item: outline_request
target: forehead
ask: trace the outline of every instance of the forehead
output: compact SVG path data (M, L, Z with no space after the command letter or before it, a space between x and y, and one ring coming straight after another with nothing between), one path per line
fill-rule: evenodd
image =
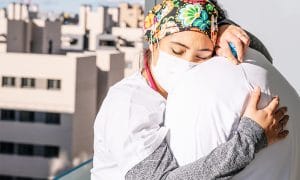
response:
M171 35L167 36L161 40L161 44L168 44L172 42L176 42L181 43L189 47L209 47L213 46L212 42L208 36L200 32L190 31L182 31L184 32L175 33Z

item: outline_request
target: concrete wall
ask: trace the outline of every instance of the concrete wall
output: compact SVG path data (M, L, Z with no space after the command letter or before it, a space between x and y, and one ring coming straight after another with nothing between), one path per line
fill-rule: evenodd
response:
M37 112L52 112L61 114L61 125L50 125L39 123L9 122L0 121L0 141L9 141L19 143L25 143L41 145L52 145L60 147L59 157L49 159L41 157L31 157L12 155L0 155L0 174L41 178L51 177L62 171L67 169L91 157L93 146L93 122L95 118L97 110L97 74L96 57L82 54L72 53L65 56L53 55L45 55L13 53L8 53L4 54L0 54L0 85L3 76L12 76L17 78L16 83L16 87L4 87L0 86L0 109L26 110ZM36 78L36 82L37 88L31 89L20 88L20 77L27 77ZM57 79L61 80L61 90L47 90L45 82L48 79Z
M26 23L25 21L13 20L9 20L7 25L8 29L7 31L9 32L7 35L7 52L28 52L30 49L31 29L31 23Z
M78 58L77 63L76 75L75 106L75 111L73 121L72 143L72 147L73 165L77 165L82 162L90 159L93 152L93 126L97 111L98 111L97 106L97 75L96 56L92 56L88 57Z
M32 89L10 88L6 88L0 87L0 107L23 109L34 109L44 111L46 110L52 112L63 112L74 113L75 93L76 62L73 57L52 55L53 56L32 54L24 54L9 53L5 54L0 54L0 76L30 77L45 79L61 79L62 83L61 91L48 91L45 89Z
M142 42L143 40L143 34L144 36L143 29L141 28L134 28L118 27L113 27L112 30L112 34L117 37L119 37L128 41L132 41L133 42L137 41L138 42Z
M26 4L18 3L10 3L8 6L8 19L11 20L29 20L29 8Z
M32 32L31 45L30 52L34 53L51 54L58 54L60 53L61 45L61 22L57 21L46 21L39 19L37 19L33 21L32 26Z
M4 18L0 17L0 34L5 34L6 36L7 32L7 19L4 17L2 17Z
M57 21L46 21L45 24L45 40L44 45L45 47L43 51L45 53L49 53L49 45L51 44L50 41L52 42L52 48L51 46L52 51L51 54L58 54L60 53L61 43L61 22Z
M41 25L40 25L36 22L32 24L32 38L30 46L31 46L31 53L41 53L43 52L45 39L44 40L45 34L44 27L44 22L42 22L43 24Z
M111 7L108 9L108 14L112 17L113 25L114 26L119 26L120 16L120 12L119 8L115 8Z
M96 50L97 62L98 73L97 88L98 86L97 95L97 108L98 110L110 86L114 85L117 82L121 80L124 76L125 59L125 55L122 53L115 50L98 50L97 52Z
M96 11L92 11L88 12L87 21L87 30L89 30L89 50L94 51L96 50L96 44L97 44L96 40L98 35L104 33L109 32L111 31L109 25L112 23L108 21L112 19L107 19L109 18L108 13L108 8L106 7L98 7Z
M120 50L122 52L125 54L125 62L124 77L127 77L131 75L140 69L141 62L143 57L142 52L143 54L143 50L142 48L130 47L121 47Z
M0 53L3 53L7 51L7 44L5 43L1 43L0 41Z
M120 25L123 27L130 27L135 28L142 27L143 16L143 12L142 8L139 4L135 4L131 5L127 3L122 3L119 5L120 11Z
M42 145L51 145L60 147L59 157L50 159L41 157L2 155L0 153L0 174L4 174L25 177L29 177L44 178L56 175L60 171L69 167L70 167L71 156L70 155L72 150L71 147L72 137L71 139L72 127L72 114L61 114L61 123L59 126L35 123L36 124L31 123L9 122L0 121L0 141L4 141L20 143L24 143Z
M63 34L61 38L61 49L64 51L82 51L84 48L84 35L68 34ZM70 42L75 41L76 41L76 44L73 44Z

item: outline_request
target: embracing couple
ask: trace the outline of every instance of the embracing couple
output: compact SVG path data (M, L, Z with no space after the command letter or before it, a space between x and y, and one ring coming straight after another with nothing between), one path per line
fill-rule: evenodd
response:
M145 39L149 46L149 50L145 51L144 68L140 71L111 87L97 115L94 127L94 152L93 167L91 174L91 180L189 180L230 179L295 180L300 179L300 136L299 132L300 124L300 101L299 96L293 88L268 60L268 54L260 47L248 48L250 41L248 34L242 29L226 21L224 14L215 1L203 0L165 0L160 4L154 7L145 18ZM231 47L229 41L237 48Z

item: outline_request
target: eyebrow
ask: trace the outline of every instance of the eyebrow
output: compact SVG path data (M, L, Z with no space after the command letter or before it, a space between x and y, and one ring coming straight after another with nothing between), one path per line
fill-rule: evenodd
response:
M184 44L180 43L181 42L171 41L171 43L179 45L184 47L188 49L191 49L189 47ZM196 51L207 51L211 52L214 51L208 48L203 48L205 49L200 49Z

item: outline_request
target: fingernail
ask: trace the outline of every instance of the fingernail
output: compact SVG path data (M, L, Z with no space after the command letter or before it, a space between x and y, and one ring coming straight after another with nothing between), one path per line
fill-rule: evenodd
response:
M259 91L259 87L255 87L254 90L254 92L258 92Z
M274 96L273 99L275 99L279 100L279 96Z

